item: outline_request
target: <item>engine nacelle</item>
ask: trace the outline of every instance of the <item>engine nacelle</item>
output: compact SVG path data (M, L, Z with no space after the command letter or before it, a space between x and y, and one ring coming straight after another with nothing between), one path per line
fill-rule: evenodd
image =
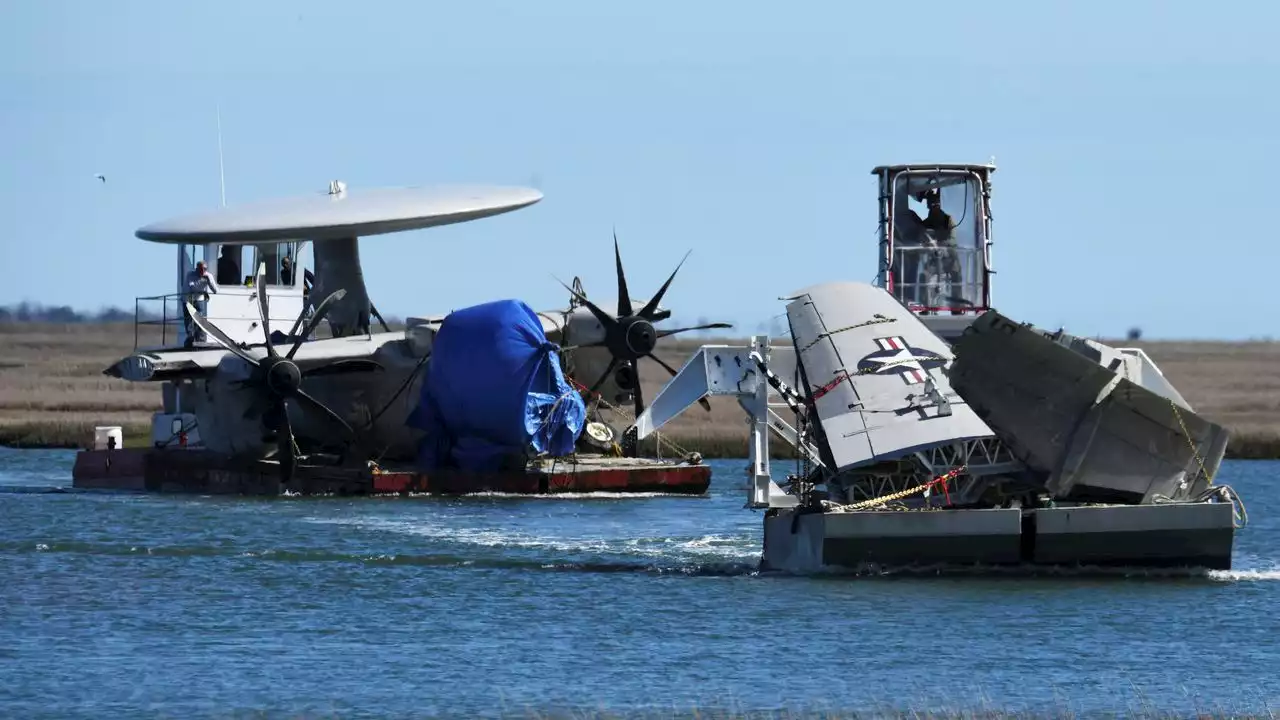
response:
M259 421L246 421L243 417L252 405L255 395L253 390L237 383L251 377L252 367L243 359L228 353L221 360L215 373L206 380L193 383L192 392L184 393L183 400L197 417L205 445L208 449L224 453L261 455L269 448L274 448L274 444L263 444L267 432ZM290 420L294 420L296 414L290 413Z
M591 388L607 369L614 358L610 350L602 345L593 346L606 340L606 328L592 312L583 305L570 310L565 316L562 347L574 348L564 353L566 373L584 387ZM607 403L625 406L630 401L639 379L629 365L619 362L596 390ZM670 310L658 309L657 318L664 319L670 316ZM640 309L647 301L642 299L632 300L633 308Z

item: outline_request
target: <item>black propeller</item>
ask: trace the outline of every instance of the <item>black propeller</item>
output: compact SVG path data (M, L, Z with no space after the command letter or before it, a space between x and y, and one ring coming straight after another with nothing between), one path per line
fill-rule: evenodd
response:
M290 332L291 336L297 329L306 313L306 308L307 304L305 299L310 293L314 285L315 280L313 272L308 269L304 269L304 310L295 323ZM380 324L384 332L391 332L389 326L376 307L371 302L370 307L370 313Z
M620 388L633 394L635 414L637 418L643 413L644 405L637 364L639 359L648 358L658 363L674 377L678 371L652 353L659 338L696 330L732 328L730 323L717 323L660 331L656 330L653 323L661 319L658 306L689 253L682 260L656 293L639 311L635 311L630 298L615 231L614 238L618 293L617 315L612 316L587 299L580 290L561 284L596 317L605 329L605 339L599 342L567 348L572 349L584 347L607 347L612 355L609 365L601 375L590 387L588 391L592 395L616 369L615 381ZM710 410L710 403L704 398L700 402L705 410Z
M355 434L351 427L336 413L302 389L302 380L313 375L330 375L339 373L381 371L383 366L370 360L358 359L340 359L302 371L294 361L295 354L332 306L345 295L345 290L339 289L327 297L317 308L287 353L282 356L272 344L267 298L265 292L265 262L259 268L255 283L257 303L265 341L266 356L258 358L236 343L187 302L187 309L196 325L225 349L246 361L253 369L249 378L239 383L244 387L253 388L259 393L243 416L247 420L261 417L264 426L277 434L277 455L282 483L290 483L297 461L295 441L285 401L294 401L301 407L325 417L342 431L349 442L354 442ZM301 324L301 316L293 327Z

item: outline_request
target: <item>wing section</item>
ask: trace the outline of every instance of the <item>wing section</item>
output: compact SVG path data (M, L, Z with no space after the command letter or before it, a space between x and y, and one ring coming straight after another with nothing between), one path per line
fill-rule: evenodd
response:
M793 295L786 309L795 347L797 372L818 418L824 462L839 471L958 441L992 437L994 433L952 388L945 372L954 358L949 347L906 308L881 288L858 282L835 282L814 286Z
M1001 433L1005 443L1029 468L1044 475L1047 491L1061 499L1132 503L1150 502L1154 496L1184 497L1204 490L1221 461L1229 438L1226 430L1183 405L1176 391L1164 396L1127 378L1131 356L1098 342L1020 324L992 310L979 317L955 345L960 358L951 372L957 386Z
M549 341L557 344L562 342L562 334L565 322L564 318L565 310L556 310L554 311L535 311L543 332L547 337ZM438 330L448 315L430 315L432 316L411 317L406 321L411 325L423 325L430 326L433 331Z
M220 347L180 348L138 351L118 361L103 371L105 375L135 382L155 382L186 379L207 378L215 374L227 351ZM338 360L352 360L369 359L382 347L390 342L401 342L404 336L399 333L378 333L371 336L359 336L314 340L303 343L293 359L302 371ZM248 347L249 354L260 358L266 355L262 345ZM286 343L275 346L283 353L290 345Z

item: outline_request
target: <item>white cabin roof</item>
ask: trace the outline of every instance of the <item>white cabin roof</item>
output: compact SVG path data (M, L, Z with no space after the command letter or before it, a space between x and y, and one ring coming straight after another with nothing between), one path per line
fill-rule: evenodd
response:
M240 244L290 240L319 240L365 236L413 230L471 220L504 213L534 204L544 197L540 191L525 187L470 185L440 185L427 187L360 189L311 195L247 204L176 217L142 227L134 233L140 239L162 243L211 243Z

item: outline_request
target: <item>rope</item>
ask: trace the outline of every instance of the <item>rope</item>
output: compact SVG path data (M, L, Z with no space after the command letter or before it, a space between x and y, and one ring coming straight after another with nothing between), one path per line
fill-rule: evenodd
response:
M591 392L588 388L566 373L565 377L569 383L590 396L592 402L605 407L627 420L630 424L634 424L636 418L633 413L619 406L614 405L605 400L601 394ZM693 456L693 452L679 445L660 432L654 431L655 441L671 449L679 456L686 457ZM614 441L611 453L615 456L622 456L622 450L618 443Z
M418 362L397 390L378 412L370 416L369 420L360 428L359 432L365 432L371 429L380 417L389 409L411 384L425 364L431 358L432 354L429 350ZM374 463L380 463L395 443L390 441L382 449Z
M889 318L879 314L874 314L874 319L828 331L819 334L809 343L803 348L798 351L801 353L805 352L818 342L831 336L838 333L862 327L878 324L895 322L897 318Z
M371 416L369 420L361 429L362 431L371 429L376 422L391 406L409 386L428 359L430 359L432 352L427 352L418 362L398 389L379 411Z
M568 397L574 394L576 391L571 388L556 399L547 411L545 416L538 426L538 430L541 431L547 427L551 422L560 404Z
M1170 405L1186 439L1201 472L1207 480L1208 489L1192 502L1207 502L1216 496L1227 502L1231 503L1233 507L1233 526L1237 529L1241 529L1248 525L1247 510L1243 500L1235 490L1229 485L1214 485L1215 475L1208 471L1204 463L1197 444L1193 441L1191 434L1176 403L1170 400Z
M753 361L759 370L764 374L767 381L780 395L794 413L800 415L803 411L802 406L803 398L772 371L765 362L759 352L753 351L749 355L749 359Z
M859 510L902 499L911 495L922 492L936 485L941 484L947 496L947 503L950 504L949 492L947 490L947 482L963 472L967 467L962 465L934 478L927 482L911 488L879 497L855 503L837 506L831 509L831 512L845 512Z
M1233 527L1236 529L1241 529L1248 525L1248 517L1246 508L1244 502L1232 487L1228 485L1219 485L1212 489L1225 500L1231 503L1233 507Z

